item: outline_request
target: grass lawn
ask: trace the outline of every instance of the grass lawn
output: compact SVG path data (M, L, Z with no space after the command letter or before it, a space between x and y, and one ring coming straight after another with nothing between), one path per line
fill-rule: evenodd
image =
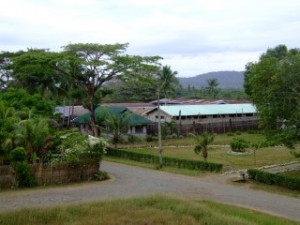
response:
M223 163L224 167L223 171L230 170L234 170L250 168L266 166L266 165L281 164L297 160L290 154L288 149L283 147L271 147L258 149L256 152L256 163L254 163L254 158L253 154L240 156L229 154L230 148L229 146L221 146L218 145L214 146L210 146L208 152L208 162ZM182 159L203 160L201 153L198 155L194 153L193 146L178 147L174 146L164 146L163 152L163 156L169 157L173 157ZM130 149L130 151L147 153L148 154L158 155L157 148L143 147L141 148L136 148Z
M114 225L130 225L158 225L162 224L169 225L183 224L187 225L191 224L232 225L291 225L300 223L262 213L257 211L206 201L199 201L185 200L162 196L153 196L151 197L137 198L125 200L119 200L79 204L75 205L46 208L29 209L13 212L0 214L0 225L7 225L13 224L24 225L38 225L42 224L55 225L67 225L71 224L80 225L93 225L97 224Z

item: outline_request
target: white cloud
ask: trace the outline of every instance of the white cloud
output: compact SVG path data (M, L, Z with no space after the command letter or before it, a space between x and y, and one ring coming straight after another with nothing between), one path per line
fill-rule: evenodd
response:
M121 0L46 0L42 1L34 0L10 0L2 3L0 10L0 50L14 51L30 47L58 49L69 42L96 43L130 43L129 53L145 55L160 55L166 59L162 62L170 64L173 70L178 70L180 76L191 76L201 73L220 70L243 70L247 62L257 60L261 53L279 44L285 44L289 47L297 47L300 36L298 30L300 23L300 0L266 0L262 1L256 0L208 0Z

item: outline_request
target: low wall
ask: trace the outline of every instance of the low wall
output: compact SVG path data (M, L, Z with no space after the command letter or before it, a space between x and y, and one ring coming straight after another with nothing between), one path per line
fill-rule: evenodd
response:
M71 164L65 163L61 163L53 165L54 164L40 164L38 163L30 165L32 174L39 185L60 184L72 182L85 181L93 179L95 174L99 171L99 162L84 162L82 163ZM16 188L17 184L13 167L8 165L0 166L0 189L9 188Z

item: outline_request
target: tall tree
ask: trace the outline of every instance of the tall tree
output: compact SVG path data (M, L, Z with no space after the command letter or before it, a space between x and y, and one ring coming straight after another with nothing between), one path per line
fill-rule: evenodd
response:
M288 50L286 46L280 45L272 49L270 49L262 55L257 63L248 63L246 66L244 87L246 92L249 96L256 106L259 112L261 120L261 124L263 128L270 130L284 131L290 137L299 138L300 122L300 114L299 110L300 104L300 49L292 49Z
M147 79L144 75L157 70L157 64L160 57L156 56L150 57L133 56L124 54L129 44L109 44L105 45L97 44L69 44L63 48L69 65L69 69L67 72L64 66L61 71L64 71L65 74L71 75L74 84L82 89L85 95L85 106L90 112L90 122L94 135L98 136L98 131L96 123L94 110L101 98L101 89L106 83L114 78L126 80L131 79Z

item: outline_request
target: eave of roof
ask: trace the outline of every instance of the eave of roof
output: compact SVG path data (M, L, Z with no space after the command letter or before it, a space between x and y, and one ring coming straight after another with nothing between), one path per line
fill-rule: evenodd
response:
M182 117L183 116L204 115L223 115L236 114L257 113L257 111L256 107L252 104L208 104L206 105L187 105L165 106L160 106L160 109L166 113L171 116L179 116L180 113Z

